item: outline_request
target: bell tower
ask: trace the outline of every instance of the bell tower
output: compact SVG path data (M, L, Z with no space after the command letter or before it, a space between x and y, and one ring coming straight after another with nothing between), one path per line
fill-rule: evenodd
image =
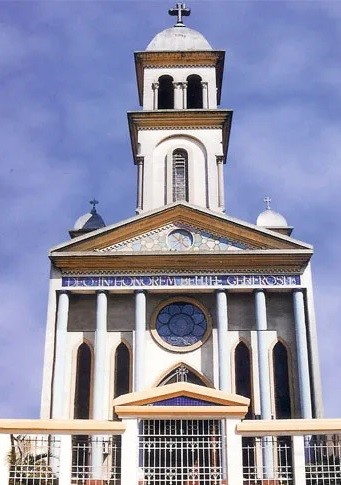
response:
M177 15L177 22L174 26L163 31L155 36L144 51L134 53L140 103L142 111L128 113L129 126L134 160L138 170L137 199L137 214L174 203L184 202L220 213L225 213L223 166L226 162L232 115L232 110L219 110L224 59L224 51L214 51L202 34L185 26L183 22L183 16L188 16L191 11L179 2L175 8L169 10L169 15Z

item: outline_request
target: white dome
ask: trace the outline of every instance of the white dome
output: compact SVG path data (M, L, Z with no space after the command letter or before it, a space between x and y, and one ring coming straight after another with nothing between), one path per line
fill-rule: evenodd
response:
M76 231L81 230L85 230L89 231L98 229L106 226L101 216L97 213L95 209L92 210L92 211L81 216L75 222L73 230Z
M212 48L208 42L202 34L194 30L184 26L176 26L164 30L156 35L149 44L146 49L148 51L191 51L212 50Z
M78 230L83 229L84 226L89 220L92 216L91 212L84 214L77 219L74 225L74 230Z
M268 228L275 227L288 227L288 225L286 219L281 214L270 209L266 209L266 210L260 213L257 219L256 225Z

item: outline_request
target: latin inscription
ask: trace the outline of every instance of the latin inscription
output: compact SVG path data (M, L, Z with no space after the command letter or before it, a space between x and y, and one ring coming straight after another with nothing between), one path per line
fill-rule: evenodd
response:
M118 287L144 288L151 287L177 287L196 286L231 287L242 286L246 287L283 286L297 286L301 284L300 275L191 275L187 276L179 275L174 275L147 276L138 275L134 276L70 276L62 278L62 287L99 287L103 288Z

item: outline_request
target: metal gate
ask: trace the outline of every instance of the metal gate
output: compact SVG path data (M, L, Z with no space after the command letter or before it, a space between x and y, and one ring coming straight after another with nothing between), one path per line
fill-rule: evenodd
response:
M139 431L139 465L142 472L144 485L220 485L225 484L223 466L223 439L221 422L217 420L141 420Z

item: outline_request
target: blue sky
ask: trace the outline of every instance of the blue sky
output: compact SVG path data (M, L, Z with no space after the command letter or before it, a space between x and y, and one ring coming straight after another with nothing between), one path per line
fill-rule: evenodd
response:
M78 217L89 209L88 201L94 196L101 202L98 209L107 224L132 216L135 210L136 174L132 159L126 116L126 111L139 109L132 51L144 49L155 34L175 23L166 13L173 1L48 1L41 2L0 2L0 161L2 169L0 197L2 210L0 293L1 298L0 371L0 417L38 417L39 410L49 267L47 252L49 248L69 238L67 232ZM341 308L339 255L341 244L340 211L341 194L340 137L341 105L341 1L192 1L187 4L193 9L187 25L203 33L214 48L227 50L221 107L234 109L229 158L225 171L227 213L253 223L263 208L263 196L271 196L273 209L281 212L294 227L293 236L314 245L316 252L313 262L320 353L326 417L340 417L341 378L340 325Z

